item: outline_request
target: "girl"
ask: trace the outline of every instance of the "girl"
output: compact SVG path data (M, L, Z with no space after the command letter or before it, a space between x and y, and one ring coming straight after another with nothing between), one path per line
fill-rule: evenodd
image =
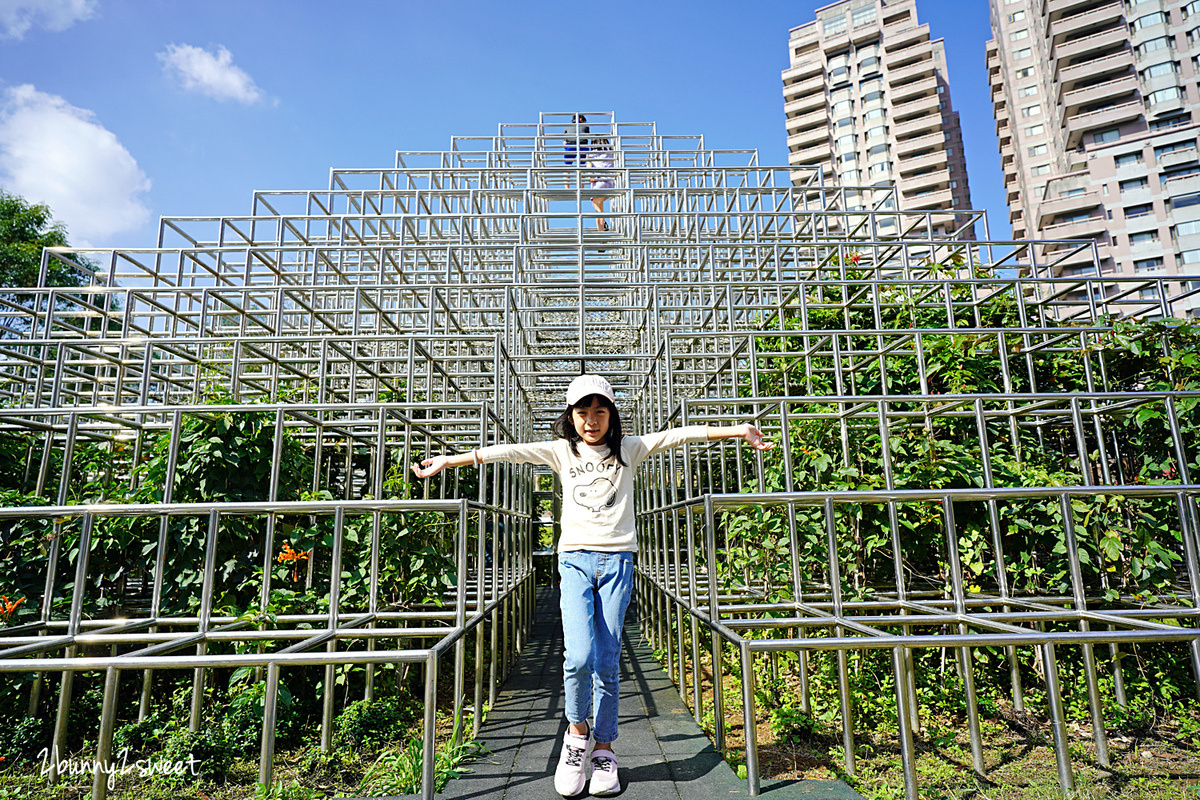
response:
M611 145L607 138L592 139L590 152L587 162L587 168L598 170L611 170L615 165L615 155ZM594 175L591 182L591 189L613 189L615 185L614 177L611 173L601 172ZM591 197L594 209L597 213L603 213L606 198L602 196ZM608 231L608 226L604 218L597 218L597 229L601 231Z
M554 424L555 441L486 447L464 454L435 456L412 466L417 477L426 478L448 468L500 461L549 465L559 476L563 491L559 551L560 598L565 647L564 688L568 726L555 776L555 789L563 796L574 796L584 789L590 760L592 795L617 794L621 789L611 744L617 737L618 695L618 666L623 623L633 584L633 554L637 550L632 497L633 469L650 455L689 442L742 438L759 451L775 447L750 423L729 427L688 426L644 436L623 435L613 387L601 376L583 375L574 379L566 392L566 409Z

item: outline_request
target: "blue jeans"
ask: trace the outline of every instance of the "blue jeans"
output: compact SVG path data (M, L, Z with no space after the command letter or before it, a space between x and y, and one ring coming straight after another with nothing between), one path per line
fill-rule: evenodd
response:
M565 644L564 681L567 720L573 724L582 724L594 715L592 726L595 740L600 743L613 742L617 737L619 658L624 617L630 601L633 579L633 552L569 551L559 554L560 600Z

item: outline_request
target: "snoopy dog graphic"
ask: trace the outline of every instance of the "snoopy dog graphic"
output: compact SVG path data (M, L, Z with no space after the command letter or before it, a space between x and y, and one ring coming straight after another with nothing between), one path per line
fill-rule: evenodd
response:
M614 505L616 497L616 487L612 480L607 477L598 477L589 484L576 486L574 490L574 501L579 505L597 513Z

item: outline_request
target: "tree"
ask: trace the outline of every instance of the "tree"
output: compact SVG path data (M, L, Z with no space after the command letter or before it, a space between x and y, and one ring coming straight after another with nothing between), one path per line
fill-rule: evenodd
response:
M50 208L43 204L31 204L20 197L0 190L0 288L32 288L38 285L43 248L68 246L65 225L52 219ZM50 288L88 285L91 277L84 268L84 262L76 256L69 256L65 259L50 259L46 283ZM0 296L22 302L16 293L0 292Z

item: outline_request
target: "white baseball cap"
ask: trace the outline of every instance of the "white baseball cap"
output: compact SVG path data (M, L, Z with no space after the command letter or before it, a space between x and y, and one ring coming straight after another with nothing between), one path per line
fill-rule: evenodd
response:
M580 375L573 380L566 391L566 401L569 406L573 406L582 399L593 394L602 395L615 404L616 399L614 391L610 383L603 377L596 375Z

